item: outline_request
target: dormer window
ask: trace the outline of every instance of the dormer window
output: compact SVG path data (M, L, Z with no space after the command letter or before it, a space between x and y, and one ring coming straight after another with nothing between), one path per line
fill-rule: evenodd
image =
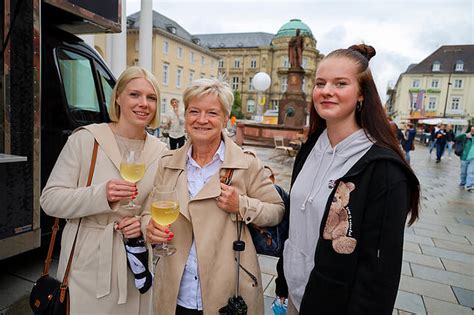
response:
M172 25L169 25L165 27L167 28L167 29L170 33L175 34L176 34L177 30L176 27Z
M453 70L458 71L464 71L464 62L461 60L457 60L455 65L455 69Z
M192 38L192 42L197 45L200 45L201 43L200 39L198 38Z
M441 70L440 69L441 63L439 61L435 61L432 66L432 70L433 72L437 72Z

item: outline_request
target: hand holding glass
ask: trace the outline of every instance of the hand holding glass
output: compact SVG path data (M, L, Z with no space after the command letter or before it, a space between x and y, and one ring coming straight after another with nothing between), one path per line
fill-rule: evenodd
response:
M145 165L143 161L142 153L141 151L125 150L122 156L122 160L120 166L120 173L123 179L130 182L135 183L142 179L144 177L145 169ZM130 210L141 209L141 206L134 203L132 198L127 205L121 206L124 208Z
M179 215L179 205L176 190L170 187L154 187L152 193L151 212L152 218L155 222L163 226L169 225L176 221ZM155 247L154 253L159 256L168 256L173 254L176 252L176 248L172 245L168 245L167 243L162 243L161 248Z

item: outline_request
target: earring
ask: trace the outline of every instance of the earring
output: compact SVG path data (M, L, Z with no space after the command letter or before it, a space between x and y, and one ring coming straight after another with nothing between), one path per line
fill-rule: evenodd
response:
M361 102L360 100L356 106L356 110L360 112L362 109L363 103L362 99Z

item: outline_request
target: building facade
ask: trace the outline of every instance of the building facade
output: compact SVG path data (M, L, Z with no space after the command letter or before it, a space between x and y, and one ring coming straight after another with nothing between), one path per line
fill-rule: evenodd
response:
M217 77L218 73L218 65L220 56L200 44L199 40L193 36L176 22L153 10L152 61L152 67L151 71L156 77L158 81L161 95L160 105L160 113L165 114L171 112L170 100L173 98L179 99L182 105L182 98L185 88L194 80L200 78L208 78ZM139 31L140 11L127 17L127 66L139 65ZM99 35L95 37L95 46L98 51L106 60L107 50L107 44L106 35Z
M227 77L234 91L239 91L242 103L242 113L248 118L257 115L262 115L267 109L278 109L279 103L287 89L287 73L290 66L288 58L288 43L291 38L296 35L296 29L300 29L300 35L304 37L303 66L305 73L303 88L307 101L310 102L314 83L315 68L322 57L316 47L316 41L309 27L298 19L293 19L281 27L276 34L258 32L252 33L206 34L198 34L193 36L199 39L201 44L220 56L219 65L219 71ZM254 89L252 85L252 77L259 72L265 72L271 76L271 87L260 95Z
M474 116L474 45L452 45L448 46L442 46L418 64L410 65L404 74L400 74L395 87L389 87L387 91L387 111L389 115L401 121L415 121L428 118L446 118L472 120Z

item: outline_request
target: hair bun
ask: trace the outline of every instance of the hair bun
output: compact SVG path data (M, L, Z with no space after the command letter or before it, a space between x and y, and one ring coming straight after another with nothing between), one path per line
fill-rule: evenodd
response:
M369 45L363 44L359 44L357 45L353 45L348 48L349 50L353 50L358 52L370 61L371 58L376 55L376 51L375 48Z

